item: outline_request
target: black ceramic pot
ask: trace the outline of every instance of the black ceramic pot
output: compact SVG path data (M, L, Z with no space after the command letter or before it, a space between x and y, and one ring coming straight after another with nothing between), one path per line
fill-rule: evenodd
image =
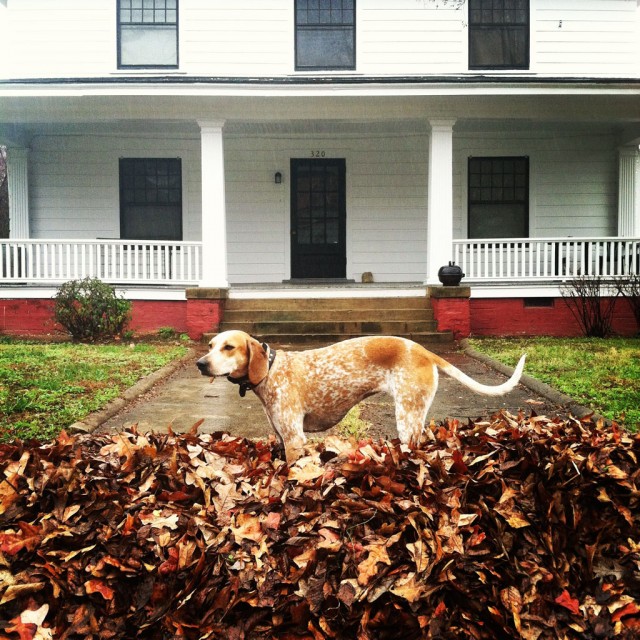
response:
M438 278L444 286L458 286L465 274L461 271L463 270L453 262L450 261L448 265L440 268L438 272Z

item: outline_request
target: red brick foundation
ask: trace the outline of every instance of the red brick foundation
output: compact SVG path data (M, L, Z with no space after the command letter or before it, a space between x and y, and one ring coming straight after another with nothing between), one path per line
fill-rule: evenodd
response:
M208 289L194 290L200 292L185 300L160 301L156 300L132 300L131 322L127 328L138 334L148 334L157 332L161 327L170 327L179 333L186 333L193 339L197 340L202 338L203 333L216 332L222 319L226 297L226 290L215 290L216 298L205 298L213 292ZM0 299L0 334L19 336L41 336L66 334L66 330L54 321L54 299Z
M470 287L445 287L429 287L429 295L436 325L438 331L451 331L457 340L470 336L471 331L470 302Z
M187 304L186 310L187 332L190 337L195 340L201 339L204 333L216 333L223 318L224 310L227 294L227 289L190 288L186 290Z
M188 332L187 314L187 302L183 300L169 301L139 300L134 300L132 303L131 321L128 328L136 333L153 333L162 327L172 327L177 333L184 333Z
M457 340L470 335L487 336L543 335L562 337L582 335L579 325L562 297L544 301L551 306L538 306L539 300L516 298L469 299L469 287L432 287L429 293L438 331L452 331ZM178 332L186 332L192 339L199 340L204 333L217 333L224 314L226 290L214 289L187 289L187 300L162 301L154 300L132 300L132 320L129 328L137 333L153 333L163 327L172 327ZM53 319L53 299L0 299L0 334L22 336L37 336L58 335L65 332ZM615 335L634 336L640 331L627 299L617 298L612 326Z
M25 336L41 336L63 332L63 328L55 323L53 316L54 301L50 299L0 299L0 333L8 335Z
M540 335L560 337L582 336L579 324L572 314L564 299L560 297L544 300L552 306L535 306L540 303L531 298L527 304L523 298L507 299L470 299L471 334L478 336L491 336ZM613 332L618 335L627 336L636 335L639 331L631 308L627 300L619 297L616 301L612 327Z

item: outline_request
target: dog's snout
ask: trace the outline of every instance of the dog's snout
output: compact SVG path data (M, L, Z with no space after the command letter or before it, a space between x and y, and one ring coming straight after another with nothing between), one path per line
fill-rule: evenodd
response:
M196 365L200 371L200 372L205 373L207 369L207 364L203 357L196 362Z

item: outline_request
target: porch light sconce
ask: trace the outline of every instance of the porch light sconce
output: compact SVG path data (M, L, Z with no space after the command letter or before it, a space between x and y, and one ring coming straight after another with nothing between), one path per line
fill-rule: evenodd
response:
M281 184L282 182L282 173L278 171L278 172L275 173L274 180L275 184Z

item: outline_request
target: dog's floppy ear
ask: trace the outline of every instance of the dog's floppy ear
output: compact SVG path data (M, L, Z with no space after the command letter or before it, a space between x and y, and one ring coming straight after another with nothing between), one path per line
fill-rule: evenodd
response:
M267 353L259 341L251 337L247 342L247 351L249 359L247 375L251 384L255 386L259 384L267 375L269 370Z

